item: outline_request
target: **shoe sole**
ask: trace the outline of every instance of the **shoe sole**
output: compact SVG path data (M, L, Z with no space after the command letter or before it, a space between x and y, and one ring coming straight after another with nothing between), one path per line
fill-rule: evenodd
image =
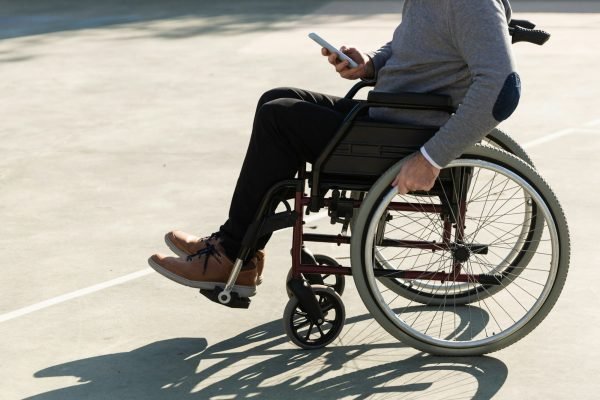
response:
M195 281L189 280L171 272L158 264L151 259L148 259L148 263L156 272L173 281L182 285L198 289L213 290L217 287L222 287L223 289L226 283L220 282L213 282ZM247 298L256 295L256 287L237 285L233 285L232 291L236 293L241 297Z
M169 235L170 234L165 234L164 239L165 243L170 250L179 257L184 258L188 258L189 254L180 249L170 240ZM262 283L262 276L258 276L257 279L257 285L263 284Z

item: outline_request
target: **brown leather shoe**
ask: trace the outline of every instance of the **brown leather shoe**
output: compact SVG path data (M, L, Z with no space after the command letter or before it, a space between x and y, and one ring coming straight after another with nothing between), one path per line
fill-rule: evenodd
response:
M181 231L176 230L167 233L165 236L165 242L167 245L174 253L183 258L195 254L199 251L207 247L207 245L216 243L220 241L215 233L210 236L201 238L197 236L191 235Z
M203 238L183 232L183 231L176 230L170 232L165 235L165 242L167 245L174 253L183 258L192 255L205 248L210 244L220 243L220 239L214 234L208 237ZM262 273L264 268L265 254L264 250L258 250L256 254L255 253L258 276L257 284L260 285L262 282ZM254 258L253 259L249 262L253 262Z
M156 254L150 257L148 261L149 265L160 274L180 284L196 288L212 290L217 286L224 286L228 279L233 267L233 262L226 257L221 246L217 243L205 247L206 251L197 256L182 258L172 257ZM237 293L242 297L249 297L256 294L257 274L256 264L251 260L247 266L250 269L245 269L241 271L232 290Z

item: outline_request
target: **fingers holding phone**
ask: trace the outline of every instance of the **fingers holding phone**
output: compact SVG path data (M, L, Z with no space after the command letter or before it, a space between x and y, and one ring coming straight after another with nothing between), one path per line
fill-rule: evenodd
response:
M349 79L356 79L364 77L365 63L365 58L355 47L347 48L344 46L342 46L341 51L350 58L355 61L358 65L355 67L350 66L349 64L343 65L337 65L343 68L336 68L336 71L343 77Z
M340 59L337 53L334 53L325 48L321 48L321 54L327 57L330 64L334 66L336 70L343 78L352 80L361 78L365 78L368 76L367 72L368 68L365 64L365 60L362 54L356 48L347 48L343 45L339 50L350 58L356 63L356 67L351 66L349 61Z
M324 56L328 57L329 63L333 65L341 77L352 80L362 78L367 78L372 77L372 66L370 60L365 63L365 58L360 51L355 48L349 48L342 46L339 50L316 34L312 32L309 37L322 46L321 53Z

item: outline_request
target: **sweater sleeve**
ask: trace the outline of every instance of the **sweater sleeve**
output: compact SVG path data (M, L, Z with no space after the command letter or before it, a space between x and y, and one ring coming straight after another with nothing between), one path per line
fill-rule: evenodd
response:
M447 0L450 35L457 51L467 65L472 78L471 84L457 111L422 148L437 165L444 166L459 156L469 147L479 141L500 122L508 118L516 108L520 95L520 81L515 69L507 23L507 15L501 0Z
M379 70L384 66L386 62L392 55L392 51L391 42L388 43L379 48L378 50L367 54L372 61L373 64L375 77L376 77Z

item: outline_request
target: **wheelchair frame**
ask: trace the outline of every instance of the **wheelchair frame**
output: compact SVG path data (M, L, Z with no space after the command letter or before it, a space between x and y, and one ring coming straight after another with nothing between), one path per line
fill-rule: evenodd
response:
M249 302L238 297L231 303L232 298L230 294L242 265L242 261L250 255L259 238L278 230L293 227L292 250L292 274L295 279L300 278L302 274L321 274L352 275L351 268L344 266L326 266L318 265L305 254L303 258L302 250L304 242L313 242L341 244L350 244L351 237L342 235L310 234L304 233L302 215L306 212L317 212L324 208L335 207L340 199L321 196L320 189L323 167L338 145L346 136L359 115L370 107L383 107L407 109L444 111L450 113L455 112L448 96L411 93L402 93L396 94L371 92L375 97L375 101L367 100L355 106L348 115L335 135L314 164L312 170L308 175L304 165L299 169L298 178L279 182L267 192L252 224L249 228L242 242L242 247L230 278L224 290L213 293L203 292L212 300L236 308L245 308L249 306ZM283 193L288 193L294 191L295 207L266 219L273 202ZM520 153L529 160L525 152L507 135L500 131L495 131L495 142L501 148ZM368 191L374 181L357 180L339 184L341 190ZM448 245L406 241L402 243L395 243L399 246L413 246L425 249L438 250L449 250ZM363 88L374 86L375 81L361 81L353 86L345 97L351 99ZM359 209L363 201L343 198L340 200L346 203L346 211L349 203L351 210ZM408 204L393 204L394 209L409 212L413 208ZM311 181L311 190L310 197L305 195L306 179ZM457 274L454 278L466 281L472 281L474 277ZM421 275L417 272L404 274L401 278L410 279ZM442 213L440 207L432 206L428 208L431 213ZM435 274L430 279L448 279L450 276ZM446 237L450 236L451 225L446 226ZM485 248L474 249L484 255ZM490 277L476 278L483 282ZM378 271L389 275L390 271ZM411 150L417 151L418 147Z
M370 92L370 99L357 104L350 112L332 139L314 164L309 178L305 166L300 167L297 179L282 181L275 185L267 192L253 222L249 228L242 242L242 248L224 290L218 288L213 291L200 291L212 300L236 308L248 308L250 299L239 298L232 290L244 260L250 255L260 237L281 229L293 227L292 254L292 274L294 279L300 279L302 274L323 274L352 275L351 268L343 266L332 267L315 265L314 261L310 263L303 263L302 250L304 242L316 242L342 244L350 244L350 237L341 235L307 234L303 232L303 216L305 208L310 212L317 212L324 207L330 208L335 205L336 198L320 196L320 188L323 168L335 149L349 133L353 124L362 113L373 107L399 108L403 109L444 111L450 113L455 111L448 96L416 93L380 93ZM291 190L294 191L295 206L293 212L289 207L286 212L273 215L270 219L266 217L277 197ZM367 182L360 180L341 184L345 190L354 190L367 191L375 180ZM352 98L363 88L374 86L375 81L361 81L353 86L345 97ZM300 286L294 283L292 291L300 297L306 298L311 296L301 292ZM311 197L304 195L306 178L311 181ZM429 246L430 248L443 249L443 247L422 243L403 243L406 245ZM358 209L361 205L361 200L352 200L352 209ZM409 209L408 205L397 205L398 209ZM432 212L440 212L437 208L432 208Z
M346 139L352 135L361 115L370 107L383 107L454 112L450 100L444 96L408 93L394 94L370 93L367 100L359 103L348 115L335 135L308 173L302 165L296 179L282 181L270 188L242 242L242 248L226 285L210 291L200 290L204 295L213 301L233 308L248 308L251 299L242 298L232 290L244 260L253 252L259 238L281 229L293 227L291 255L292 259L291 276L287 284L291 299L284 314L286 331L294 343L306 349L323 347L334 340L343 325L345 313L340 296L333 290L324 286L323 275L334 275L337 279L354 273L354 268L331 262L320 266L316 259L304 246L305 242L351 244L353 266L356 258L354 247L364 247L364 238L357 239L353 236L305 233L303 215L327 208L332 221L344 223L344 232L364 202L363 196L345 197L346 190L355 193L368 192L381 180L382 170L388 175L394 170L399 171L397 159L414 152L428 139L427 135L392 153L390 165L382 165L380 157L376 156L372 165L363 162L370 170L370 175L360 176L328 175L329 164ZM432 282L442 285L446 282L460 283L473 288L453 298L456 305L464 306L476 298L492 296L516 279L532 256L529 252L535 252L534 242L538 241L536 230L543 230L545 223L538 221L540 208L532 205L525 220L530 230L520 244L526 247L508 268L490 273L474 273L463 266L471 256L477 257L488 254L488 245L465 242L466 191L470 183L469 167L461 167L447 173L442 169L439 181L428 195L446 196L447 204L419 204L417 212L440 215L443 222L442 241L393 239L381 237L380 245L396 248L425 250L452 254L452 271L404 270L390 270L378 264L370 268L372 278L384 282ZM549 312L562 289L568 266L568 230L557 200L551 198L555 212L544 214L562 226L559 237L566 245L561 245L561 269L557 279L558 283L545 291L543 301L532 314L527 314L520 333L501 339L499 343L482 341L477 345L458 348L451 343L421 340L418 333L408 334L389 321L375 300L361 296L364 303L383 327L401 340L429 353L452 355L474 355L497 350L508 345L524 336ZM510 164L518 161L522 168L535 172L531 166L531 161L523 149L505 134L496 130L487 139L494 147L490 161L510 157L502 148L520 156L525 162L515 157L504 162ZM320 327L325 321L335 324L336 333L323 335L323 339L312 342L307 338L299 338L293 331L294 309L300 309L310 326ZM386 206L389 212L415 213L414 203L393 201ZM359 82L345 96L351 98L362 88L372 86L374 82ZM425 293L428 303L440 304L437 293ZM459 182L459 191L445 187L444 179L454 185ZM327 314L335 308L336 321L326 320ZM276 205L283 201L286 211L275 213ZM293 210L287 201L290 197L294 199ZM416 293L413 298L418 302L422 293ZM370 280L362 271L360 280ZM544 199L538 206L546 208ZM310 194L305 194L309 182ZM445 193L452 193L451 200ZM372 122L376 127L382 123ZM360 225L358 231L364 231Z
M323 347L336 338L344 324L345 312L340 296L344 284L325 287L322 275L346 276L352 274L364 304L381 326L398 339L426 352L443 355L478 355L501 349L521 339L537 326L549 312L557 300L565 283L570 255L569 232L562 209L552 191L534 169L532 160L516 142L502 131L495 129L485 138L492 147L475 147L443 169L431 191L408 193L415 197L439 197L440 203L415 203L393 200L398 193L388 185L401 168L403 158L415 152L437 131L438 127L419 127L360 120L368 109L377 107L455 112L450 97L430 94L370 92L366 101L360 101L351 111L308 173L304 165L299 168L298 178L279 182L268 191L242 242L242 247L226 285L200 292L213 301L233 308L247 308L251 301L232 291L244 261L253 252L260 238L280 229L292 227L292 266L287 284L290 299L284 313L284 327L291 340L299 346L307 349ZM515 214L523 227L515 234L508 229L520 223L506 222L509 227L489 244L472 242L466 233L468 190L477 184L481 171L493 173L488 196L502 194L510 182L512 192L523 198L518 212L503 212L500 216ZM524 289L516 282L545 242L550 242L549 259L548 277L539 282L522 278L543 287L526 293L535 299L521 303L512 292L508 292L522 309L516 318L510 315L508 321L495 321L498 332L481 332L476 325L486 321L485 310L479 309L479 320L472 318L473 303L481 304L491 312L485 300L493 297L503 311L509 313L495 297L512 285ZM386 238L385 228L393 212L440 215L441 243L430 239L431 234L424 240ZM450 265L434 271L411 268L398 270L384 267L389 262L377 247L449 253ZM443 332L443 314L438 333L429 333L433 318L425 330L410 320L414 302L423 304L419 316L433 306L436 315L449 307L454 314L467 311L470 316L449 332ZM334 235L303 232L303 215L318 211L327 207L332 223L343 222L342 234ZM325 256L315 256L303 247L305 242L351 244L351 267L343 266ZM513 20L509 27L514 42L527 41L542 45L550 35L533 29L535 25L527 21ZM498 259L499 265L482 263L489 272L475 273L468 260L489 254ZM389 290L409 303L397 311L383 296ZM374 86L374 81L361 81L349 90L345 98L353 98L362 88ZM373 127L378 129L376 143L369 142ZM315 326L322 336L315 340L309 339ZM360 169L347 170L348 160L360 165ZM504 178L503 187L493 185L497 175ZM352 220L356 224L350 237L345 234ZM282 201L287 210L275 213L276 207ZM471 332L465 340L461 337L469 324ZM503 243L509 233L516 242ZM326 322L332 327L326 333L321 330ZM300 329L308 325L308 333L299 335ZM310 195L305 194L307 181L310 187ZM319 265L318 259L327 259L325 265ZM294 198L294 209L286 201ZM508 253L505 259L494 252ZM333 320L326 318L332 312L336 315ZM502 246L490 249L499 240ZM492 313L491 318L507 319ZM388 288L381 291L378 284ZM402 129L402 140L397 140ZM457 287L448 288L450 282Z

